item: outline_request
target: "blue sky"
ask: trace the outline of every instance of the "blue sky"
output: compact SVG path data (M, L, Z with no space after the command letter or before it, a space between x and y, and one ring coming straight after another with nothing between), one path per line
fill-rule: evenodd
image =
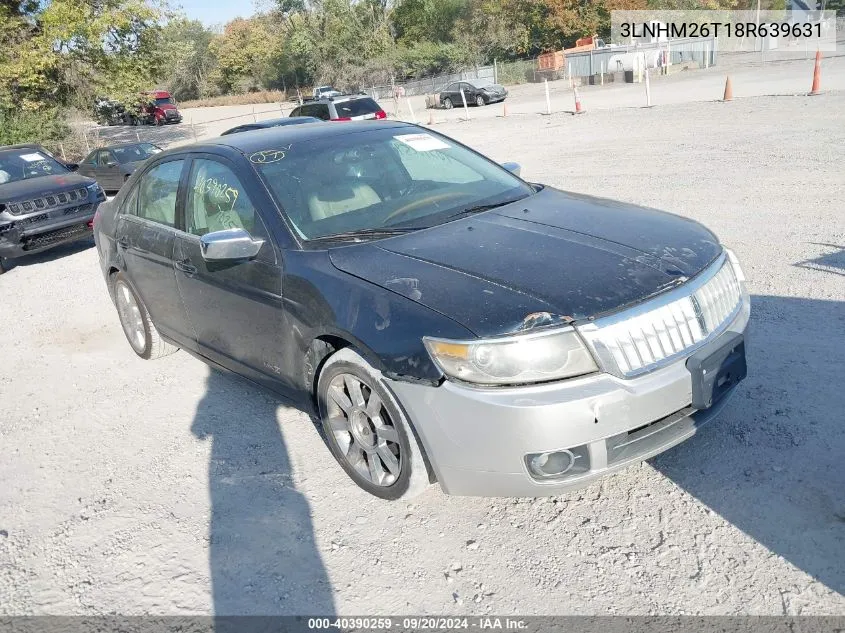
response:
M180 6L188 18L200 20L207 26L211 26L217 24L221 25L237 17L249 17L255 13L255 6L252 0L176 0L170 5L176 7Z

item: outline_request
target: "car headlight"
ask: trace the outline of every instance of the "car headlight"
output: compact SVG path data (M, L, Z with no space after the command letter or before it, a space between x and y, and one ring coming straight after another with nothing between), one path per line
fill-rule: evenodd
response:
M746 281L746 276L735 253L729 248L724 248L735 275L738 281L743 285Z
M424 337L423 341L433 360L447 376L470 383L485 385L499 385L529 383L556 380L590 373L598 370L596 363L572 327L548 332L518 335L508 337L470 341L456 341Z

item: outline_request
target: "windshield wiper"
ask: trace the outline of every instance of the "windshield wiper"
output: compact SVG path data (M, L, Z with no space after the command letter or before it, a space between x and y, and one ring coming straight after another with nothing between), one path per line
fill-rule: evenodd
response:
M478 205L466 208L447 217L447 221L461 216L473 214L508 205L523 199L518 197L517 199L509 200L502 202L488 204Z
M371 228L361 229L338 233L309 239L308 242L320 242L372 237L386 237L419 230L426 227L379 227Z

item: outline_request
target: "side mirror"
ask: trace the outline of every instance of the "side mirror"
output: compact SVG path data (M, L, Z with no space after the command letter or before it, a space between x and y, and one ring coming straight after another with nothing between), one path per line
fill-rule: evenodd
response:
M518 163L512 162L506 162L502 164L502 167L519 177L521 173L521 167Z
M203 258L208 261L221 261L242 260L254 258L264 244L263 240L253 239L248 232L242 229L236 228L206 233L200 239Z

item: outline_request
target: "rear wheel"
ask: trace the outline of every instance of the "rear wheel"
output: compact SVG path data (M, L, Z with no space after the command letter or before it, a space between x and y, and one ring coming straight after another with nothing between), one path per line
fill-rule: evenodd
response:
M144 304L134 291L122 273L116 273L114 280L114 291L115 303L121 325L128 342L137 355L144 359L154 359L174 353L180 349L163 340L156 329Z
M443 107L446 109L452 109L453 105L452 101L451 99L447 97L447 98L443 99Z
M428 472L421 450L407 418L390 390L385 386L381 374L350 348L339 350L328 359L320 374L317 387L319 410L323 428L330 450L341 466L358 486L377 497L389 500L415 497L429 486Z

